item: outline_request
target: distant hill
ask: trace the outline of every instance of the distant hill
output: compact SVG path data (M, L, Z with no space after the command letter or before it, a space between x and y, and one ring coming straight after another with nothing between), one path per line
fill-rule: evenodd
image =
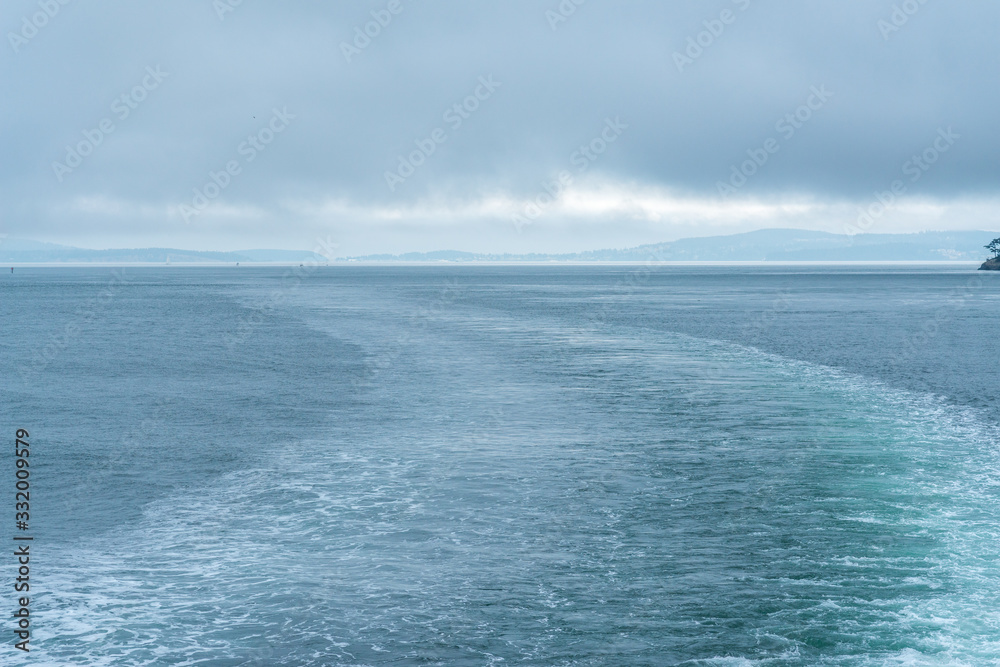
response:
M690 238L623 249L609 249L563 254L486 254L457 251L441 251L395 255L372 255L346 258L355 261L433 262L438 261L464 262L483 261L788 261L982 261L987 253L983 247L997 233L984 231L926 232L906 234L862 234L851 236L822 232L788 229L766 229L752 232L723 236Z
M988 253L983 247L989 240L998 236L998 232L980 231L928 232L905 234L864 234L849 236L822 232L787 229L767 229L733 235L692 238L622 249L606 249L564 254L492 254L447 250L422 253L382 254L340 258L336 261L397 262L549 262L619 261L624 262L671 261L982 261ZM110 249L103 250L85 249L21 239L6 238L0 241L0 263L203 263L270 262L289 263L311 261L326 263L331 260L308 251L256 249L231 252L195 251L170 248Z
M144 263L181 263L292 262L312 261L328 262L328 259L308 251L272 250L249 250L233 252L205 251L195 251L171 248L107 249L102 250L86 249L22 239L7 238L0 241L0 263Z

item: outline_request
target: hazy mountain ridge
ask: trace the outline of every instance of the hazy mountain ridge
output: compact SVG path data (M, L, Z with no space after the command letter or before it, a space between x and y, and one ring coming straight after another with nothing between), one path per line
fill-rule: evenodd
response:
M354 261L377 262L505 262L545 261L560 262L614 261L631 262L658 261L982 261L989 253L982 247L1000 233L985 231L926 232L905 234L865 234L850 236L814 231L786 229L767 229L733 235L689 238L622 249L604 249L574 253L514 253L492 254L449 250L356 256L332 260L309 251L261 249L233 251L197 251L169 248L110 249L96 250L11 238L0 240L0 263L98 263L168 263L305 262Z
M293 262L314 261L327 262L327 258L308 251L260 249L233 251L198 251L170 248L102 249L87 249L23 239L7 238L0 240L0 263L90 263L172 263Z
M904 234L866 234L851 236L804 230L768 229L726 236L685 238L677 241L643 245L624 249L608 249L562 254L489 254L447 250L424 253L385 254L350 257L348 261L451 261L455 262L484 261L980 261L987 255L983 245L996 236L998 232L976 231L928 232Z

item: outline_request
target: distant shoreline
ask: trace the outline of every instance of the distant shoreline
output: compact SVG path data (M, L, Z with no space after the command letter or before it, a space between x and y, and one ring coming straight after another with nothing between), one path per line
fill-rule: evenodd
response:
M133 248L87 249L22 239L3 238L0 244L0 266L30 265L145 266L166 265L189 266L262 265L293 265L303 263L391 266L448 265L527 265L630 265L654 262L678 265L769 265L809 263L925 263L982 262L984 243L999 233L979 230L893 234L863 234L852 236L797 229L763 229L731 235L687 238L628 247L564 252L540 252L523 249L519 252L477 252L458 250L411 251L398 254L349 254L331 240L317 240L313 250L249 249L228 251L167 248Z
M945 260L937 261L925 260L903 261L899 260L815 261L655 261L651 260L609 261L600 260L582 261L454 261L447 260L427 261L350 261L341 260L321 263L315 262L241 262L237 265L230 262L178 262L174 263L148 262L34 262L2 264L0 268L210 268L287 268L304 266L323 268L376 267L487 267L512 266L550 267L589 266L745 266L775 267L782 266L932 266L936 267L973 268L980 266L981 261L957 260Z

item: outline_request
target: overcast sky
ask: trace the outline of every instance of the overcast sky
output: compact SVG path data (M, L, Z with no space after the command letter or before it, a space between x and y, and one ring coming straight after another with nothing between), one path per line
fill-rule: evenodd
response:
M1000 3L986 0L675 0L669 2L600 0L356 1L175 0L155 2L83 0L4 0L3 17L0 231L12 236L90 247L170 246L194 249L313 248L319 238L338 245L337 255L451 248L478 251L573 251L779 226L856 233L932 229L1000 229L1000 133L996 132L1000 75Z

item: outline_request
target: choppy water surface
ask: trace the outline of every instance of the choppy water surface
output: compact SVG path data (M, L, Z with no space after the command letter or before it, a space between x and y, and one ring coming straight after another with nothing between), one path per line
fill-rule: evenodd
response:
M1 281L4 429L27 428L33 433L33 650L28 661L4 649L9 664L154 665L885 665L1000 665L1000 491L997 429L1000 387L995 378L998 276L932 268L323 267L296 279L283 269L127 269L121 281L107 269L23 269Z

